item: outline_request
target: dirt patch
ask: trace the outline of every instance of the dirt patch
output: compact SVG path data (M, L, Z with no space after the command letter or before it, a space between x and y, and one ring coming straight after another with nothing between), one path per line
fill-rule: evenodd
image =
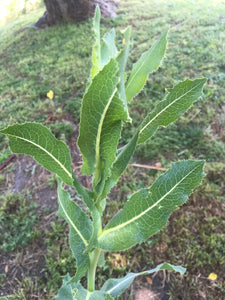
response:
M140 279L136 279L133 285L134 290L136 291L133 300L144 300L142 299L149 300L169 300L169 294L168 296L169 289L168 285L166 281L166 273L163 274L165 278L161 278L157 273L151 277L147 276L144 276Z

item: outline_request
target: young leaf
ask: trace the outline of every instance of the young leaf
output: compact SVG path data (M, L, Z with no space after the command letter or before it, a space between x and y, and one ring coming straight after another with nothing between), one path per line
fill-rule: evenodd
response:
M127 110L127 102L125 88L125 81L124 83L125 71L129 54L130 44L131 31L131 27L130 26L126 28L123 34L124 34L124 40L123 38L124 43L124 47L120 52L117 57L117 59L119 66L119 75L120 79L118 89L120 95L124 102L124 105Z
M113 165L112 164L111 174L109 178L106 181L102 194L101 198L104 199L110 191L110 190L117 182L117 181L127 166L135 150L138 138L138 132L137 132L130 141L121 151L118 155Z
M83 277L87 270L89 261L89 257L87 253L83 253L85 249L89 244L90 239L93 231L93 228L90 220L86 214L82 211L80 207L75 204L70 198L69 193L62 188L62 181L58 178L58 196L59 208L58 215L64 218L68 222L70 230L69 236L70 246L74 255L76 259L77 266L76 281Z
M138 144L143 143L153 135L159 126L166 126L173 122L187 110L191 106L193 102L197 100L202 94L203 85L205 84L207 78L198 79L192 80L187 79L184 81L179 83L172 89L168 90L169 92L165 100L160 102L152 113L149 114L141 124L141 129L139 135Z
M157 271L162 270L176 271L183 275L185 271L185 268L179 266L175 266L167 263L164 263L159 265L155 268L154 269L138 273L131 273L127 274L124 278L118 279L110 279L106 281L101 290L105 292L114 298L120 295L128 288L135 278L139 276L151 274Z
M109 62L110 58L115 58L117 54L117 49L115 43L115 31L113 28L110 32L105 34L103 38L103 42L101 46L101 69Z
M199 185L203 176L203 161L182 161L173 164L171 169L159 177L149 189L143 189L133 194L122 210L119 211L109 222L98 239L100 248L107 251L121 251L127 249L136 244L142 242L160 230L167 222L170 215L178 206L183 204L187 200L188 196L197 185Z
M146 81L149 74L150 73L154 71L158 68L163 57L166 49L167 39L166 39L168 31L168 29L166 29L161 36L153 45L149 50L142 54L142 55L138 61L134 64L132 71L126 86L126 93L127 101L129 101L133 99L141 90L145 84Z
M53 172L57 174L65 183L69 185L73 185L73 175L71 159L70 155L70 151L65 143L56 139L50 130L40 124L36 123L26 123L21 125L17 124L10 126L6 129L0 130L0 133L6 134L10 141L10 147L13 153L23 153L32 156L39 163L48 170Z
M100 21L101 13L99 7L100 6L97 6L95 12L95 16L93 20L93 26L95 37L95 43L93 47L92 54L92 61L93 63L91 71L91 78L92 80L99 71L101 67L101 51L100 32Z
M118 142L121 135L122 124L122 120L127 120L127 114L125 110L121 99L118 93L116 93L112 100L105 117L103 122L101 135L100 139L99 156L100 159L97 162L96 167L97 173L95 174L95 178L94 182L95 190L100 194L104 185L106 179L109 176L111 167L116 158L116 154Z

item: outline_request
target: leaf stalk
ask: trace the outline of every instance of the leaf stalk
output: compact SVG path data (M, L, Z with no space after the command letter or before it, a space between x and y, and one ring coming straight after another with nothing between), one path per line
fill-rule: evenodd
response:
M90 253L89 257L90 257L89 261L88 274L88 290L89 292L93 292L95 289L95 282L96 270L99 258L101 251L101 249L100 248L96 248Z

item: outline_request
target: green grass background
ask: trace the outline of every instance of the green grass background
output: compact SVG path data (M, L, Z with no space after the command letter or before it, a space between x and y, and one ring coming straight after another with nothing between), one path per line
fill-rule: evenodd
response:
M124 255L133 262L122 269L114 268L109 256L106 267L99 272L99 286L110 275L123 275L127 271L139 271L138 264L143 268L149 268L165 259L172 263L185 265L189 270L183 279L175 276L170 285L171 299L222 299L224 290L225 247L224 226L225 174L224 170L225 164L225 1L201 0L180 1L176 0L164 1L150 0L121 0L117 19L103 19L101 29L103 34L112 27L116 28L118 46L122 43L120 30L132 25L132 49L128 64L128 75L131 66L152 43L166 27L170 26L166 56L160 69L150 76L140 95L130 105L131 116L134 123L124 125L122 144L127 142L146 113L154 108L164 97L166 88L170 88L179 81L188 78L207 77L208 81L204 89L204 94L183 117L166 128L160 128L153 138L144 145L139 146L133 161L151 165L160 161L163 167L170 167L171 161L190 158L206 160L206 176L201 187L194 193L187 205L175 213L167 227L150 241L129 251ZM69 141L73 129L69 123L62 121L62 116L65 112L70 114L75 124L79 124L80 104L91 65L91 48L93 43L92 20L77 25L71 24L64 24L42 30L37 30L26 26L32 24L43 14L44 8L42 7L12 19L0 27L0 129L17 122L31 121L44 122L50 114L54 114L54 120L47 124L59 138ZM50 229L45 232L45 241L47 249L45 278L37 279L26 277L11 299L30 299L41 290L46 289L48 293L40 299L52 299L60 284L62 277L74 262L71 256L61 220L55 218ZM108 205L106 219L117 209L122 206L128 194L151 183L160 174L150 171L128 169L111 195L111 200ZM9 212L6 203L17 202L20 197L27 199L25 195L1 197L2 208L0 213L3 221L0 225L3 231L8 221L21 214L29 217L34 209L26 210L25 199L19 211ZM7 139L0 134L0 164L10 156ZM14 251L25 245L13 240L9 251ZM58 258L55 250L63 240L66 245ZM75 93L79 89L79 93L68 101L63 110L58 108L66 99ZM207 278L212 271L218 275L216 282L211 282ZM0 180L1 189L8 189L3 174ZM54 100L49 100L46 95L49 90L54 91ZM34 238L31 231L23 240L27 243ZM28 220L35 223L35 217ZM0 278L5 281L5 273ZM128 299L126 294L123 299Z

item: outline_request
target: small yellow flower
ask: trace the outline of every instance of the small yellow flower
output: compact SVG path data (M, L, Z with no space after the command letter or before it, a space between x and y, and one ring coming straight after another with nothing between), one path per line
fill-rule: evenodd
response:
M51 89L47 94L47 96L51 101L54 97L54 93Z
M82 81L81 83L83 86L84 82L84 81Z
M123 38L122 43L124 46L126 43L126 42L125 38Z
M210 273L208 277L208 279L213 280L213 281L217 279L217 274L213 273Z

